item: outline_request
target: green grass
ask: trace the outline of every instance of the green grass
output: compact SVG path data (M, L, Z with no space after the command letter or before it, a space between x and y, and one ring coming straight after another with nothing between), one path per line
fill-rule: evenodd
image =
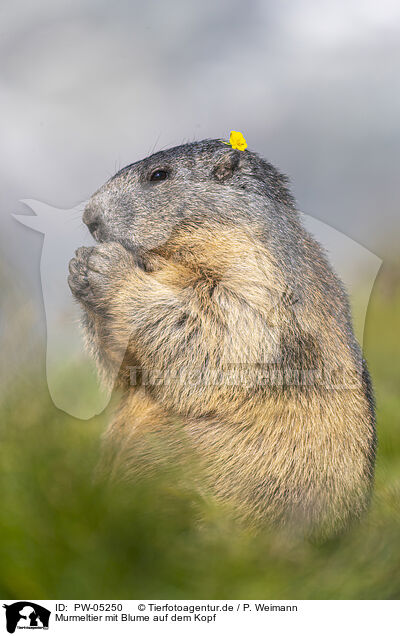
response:
M93 483L92 476L99 449L99 438L105 426L107 413L85 423L57 411L39 381L28 381L26 369L12 385L0 409L2 468L0 478L0 596L4 598L55 599L78 598L198 598L339 599L400 598L400 429L399 424L400 348L397 331L400 320L400 293L385 298L378 286L366 321L365 348L377 396L379 446L375 493L370 515L340 538L317 545L287 537L277 532L255 535L237 524L222 510L180 485L178 472L159 469L155 476L138 484L109 487Z

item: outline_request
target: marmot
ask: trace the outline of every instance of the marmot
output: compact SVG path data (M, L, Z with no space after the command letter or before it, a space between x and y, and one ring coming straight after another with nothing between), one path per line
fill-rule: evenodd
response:
M105 438L115 449L114 462L125 464L126 472L134 474L134 447L142 444L147 432L165 430L177 421L203 463L208 481L217 497L234 505L241 515L257 523L269 522L300 528L307 534L325 535L338 532L367 508L373 479L376 443L374 405L370 377L352 329L348 298L320 247L302 225L285 177L254 152L235 149L218 140L204 140L165 150L123 168L91 197L82 219L100 245L90 248L79 248L70 263L69 287L82 305L88 344L104 377L111 375L124 356L117 382L122 389L120 406ZM131 368L156 375L158 379L131 383Z

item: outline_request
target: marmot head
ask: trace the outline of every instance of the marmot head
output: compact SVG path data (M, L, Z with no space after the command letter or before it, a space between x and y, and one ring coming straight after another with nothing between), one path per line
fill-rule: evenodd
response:
M261 217L269 209L293 210L293 201L286 185L287 180L271 165L252 152L237 150L219 140L205 140L187 144L156 153L144 159L123 168L93 195L85 208L83 220L97 241L117 241L130 248L152 249L164 243L178 224L193 215L202 215L215 219L223 218L236 222L242 218Z

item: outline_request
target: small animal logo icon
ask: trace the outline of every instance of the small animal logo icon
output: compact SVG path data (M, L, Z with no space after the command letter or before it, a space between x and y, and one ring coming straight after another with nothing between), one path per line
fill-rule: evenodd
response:
M50 616L51 612L47 609L37 604L30 601L20 601L9 605L5 604L2 606L5 608L6 616L6 627L8 632L13 634L17 628L22 629L48 629Z

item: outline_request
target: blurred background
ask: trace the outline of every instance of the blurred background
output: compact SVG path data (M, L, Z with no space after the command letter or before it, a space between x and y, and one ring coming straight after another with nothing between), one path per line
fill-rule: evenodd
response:
M395 598L399 593L399 314L400 5L395 0L3 1L0 10L1 553L4 598L130 598L136 594L149 597ZM192 504L174 481L166 497L163 480L113 497L103 491L94 498L90 477L107 414L84 423L58 412L45 384L46 325L40 270L42 235L16 222L11 214L32 214L21 199L38 200L58 209L75 209L118 169L150 152L195 139L228 137L230 129L242 130L250 146L289 175L299 209L342 233L383 260L367 310L364 349L375 381L380 443L375 504L368 524L328 546L290 545L277 537L254 538L223 522L217 511L205 513L202 503ZM351 270L360 267L350 241L342 258ZM70 369L63 369L62 388L67 393L72 382ZM89 244L78 215L75 220L82 244ZM209 522L199 530L197 504ZM87 402L83 378L81 400Z

